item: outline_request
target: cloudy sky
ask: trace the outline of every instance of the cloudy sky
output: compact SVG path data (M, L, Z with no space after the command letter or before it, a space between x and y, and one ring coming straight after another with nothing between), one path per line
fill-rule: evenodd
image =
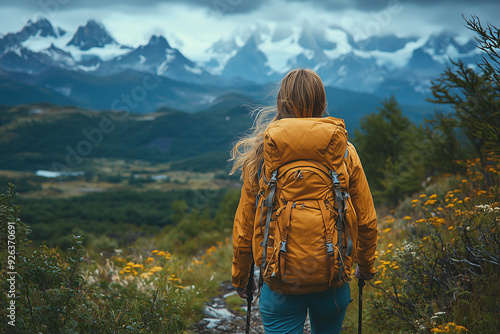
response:
M348 31L358 40L374 35L395 34L399 36L419 36L432 34L445 30L452 31L465 38L473 35L464 27L463 15L469 16L474 13L484 22L488 21L498 26L500 22L500 0L494 0L70 0L69 0L0 0L0 33L19 31L29 19L34 20L40 17L47 17L55 25L63 28L73 35L79 25L84 25L88 19L95 19L103 23L117 41L134 47L146 43L150 36L154 34L164 35L174 47L178 48L187 56L194 60L199 60L205 50L217 40L228 37L235 31L247 29L259 23L283 24L290 26L299 25L306 20L312 25L339 25Z

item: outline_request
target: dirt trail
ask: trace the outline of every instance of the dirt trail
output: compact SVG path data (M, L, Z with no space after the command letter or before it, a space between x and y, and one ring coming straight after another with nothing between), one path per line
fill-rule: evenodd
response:
M198 323L191 329L191 333L202 334L221 333L244 334L246 326L246 311L244 315L239 314L229 308L226 301L226 297L236 293L230 282L222 282L221 285L218 296L211 299L205 307L205 318ZM250 333L259 334L263 334L264 333L258 305L258 301L253 301L252 308ZM310 333L310 326L307 318L304 333Z

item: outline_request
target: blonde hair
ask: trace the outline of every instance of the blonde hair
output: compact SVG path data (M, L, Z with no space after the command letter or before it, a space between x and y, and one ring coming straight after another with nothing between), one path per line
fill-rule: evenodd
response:
M320 78L314 71L306 69L297 69L291 71L282 79L275 106L265 107L258 108L254 110L255 118L253 125L249 134L238 141L234 146L231 152L231 160L234 161L230 174L234 173L241 168L242 172L241 178L255 178L263 158L263 135L268 126L273 122L280 119L294 117L298 118L311 117L322 117L326 111L326 96L323 84Z

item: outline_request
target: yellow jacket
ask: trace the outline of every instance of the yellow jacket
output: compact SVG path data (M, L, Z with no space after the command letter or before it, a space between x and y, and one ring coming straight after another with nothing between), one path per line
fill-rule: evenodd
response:
M364 173L360 159L353 145L348 142L347 147L348 154L345 162L349 177L349 192L354 209L356 213L358 225L357 232L351 235L354 247L352 256L345 264L349 269L356 261L362 274L374 274L376 270L373 266L375 259L375 252L377 244L377 225L376 214L371 194L366 177ZM260 226L255 226L256 198L259 188L257 177L251 180L246 178L243 183L239 205L235 217L233 229L233 248L232 283L237 288L242 288L246 286L252 261L257 258L256 264L260 265L260 259L262 252L260 245L263 237L260 231ZM328 286L306 287L304 291L294 289L295 293L327 290ZM281 291L285 292L289 290L286 285L276 287ZM343 120L330 118L338 123L343 125Z

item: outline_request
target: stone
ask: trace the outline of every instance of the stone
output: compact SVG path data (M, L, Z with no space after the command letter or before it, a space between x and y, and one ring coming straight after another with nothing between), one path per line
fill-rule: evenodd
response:
M222 319L226 320L234 318L234 315L231 313L225 308L216 309L212 307L208 306L204 306L204 313L213 318Z

